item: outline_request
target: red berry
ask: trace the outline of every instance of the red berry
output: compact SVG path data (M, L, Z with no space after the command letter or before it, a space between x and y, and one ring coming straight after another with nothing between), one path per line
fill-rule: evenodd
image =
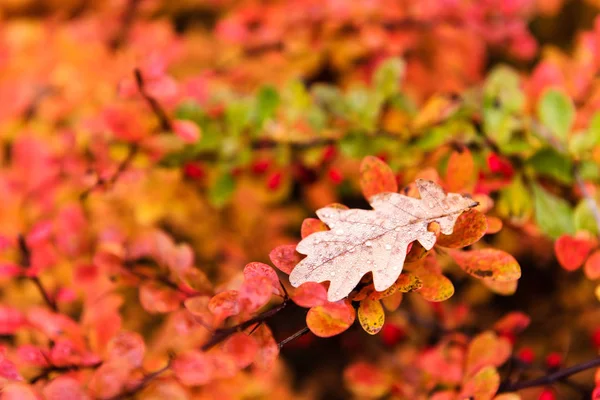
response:
M562 364L562 357L559 353L555 352L551 352L553 353L548 354L545 361L548 368L553 369L559 368Z
M344 178L342 173L336 168L330 168L328 171L328 176L331 181L336 185L341 184Z
M334 159L337 154L336 146L332 145L327 145L329 146L326 146L323 152L322 158L322 162L326 163L330 162Z
M402 328L390 323L386 323L383 327L381 331L381 338L383 343L387 346L392 346L399 342L399 341L405 337L405 332Z
M600 349L600 327L598 328L596 328L592 334L591 338L592 342L596 349Z
M276 190L281 184L283 175L282 172L277 171L270 174L268 178L267 179L267 187L271 190Z
M538 400L556 400L556 397L552 389L544 389L538 398Z
M202 179L205 175L206 174L204 168L200 164L192 162L189 162L184 165L183 170L186 177L193 179Z
M514 173L514 169L509 161L499 156L495 153L491 153L487 159L488 167L492 173L497 173L502 175L506 178L510 178Z
M260 175L266 172L270 166L271 162L270 161L266 159L261 159L263 160L256 160L252 163L251 168L252 172L255 174Z
M534 361L535 357L535 354L533 350L529 347L524 347L518 351L518 358L525 363L530 364Z

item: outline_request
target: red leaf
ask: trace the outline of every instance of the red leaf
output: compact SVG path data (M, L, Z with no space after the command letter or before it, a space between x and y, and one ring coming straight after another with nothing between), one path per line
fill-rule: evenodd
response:
M531 320L530 317L523 313L518 311L514 312L510 312L494 324L494 329L501 333L509 332L514 334L518 334L525 330L529 325Z
M272 282L266 277L259 276L251 278L245 280L240 287L238 293L238 302L246 312L254 312L266 304L270 299L273 291Z
M452 234L448 235L440 234L436 242L437 245L452 248L460 248L468 246L476 242L484 236L488 228L487 220L484 214L472 209L461 214L458 218L454 226Z
M242 369L248 366L253 362L258 350L258 344L254 338L242 332L238 332L233 335L224 343L223 348L224 351L232 356L236 363L238 368Z
M595 246L595 242L589 238L581 237L575 237L567 235L563 235L555 241L554 248L557 259L561 266L568 271L573 271L582 266L588 255Z
M364 197L367 199L379 193L386 192L392 192L396 193L398 189L396 178L393 172L389 166L378 158L373 156L367 156L362 161L360 167L360 183Z
M323 285L319 283L311 282L306 282L298 287L293 293L291 297L294 302L298 305L302 307L309 308L317 306L324 305L327 301L327 291Z
M22 383L13 382L9 382L4 384L2 388L2 400L39 400L39 396L37 396L32 386Z
M341 333L349 328L353 323L355 319L355 311L351 304L347 299L332 303L327 303L321 306L317 306L310 309L306 317L307 326L314 334L320 337L330 337Z
M258 262L251 262L244 267L243 275L246 280L253 278L263 277L269 280L273 288L273 293L277 294L281 293L281 285L277 274L273 268L266 264Z
M4 305L0 305L0 335L10 335L14 333L25 324L25 318L23 314L18 310L10 306Z
M173 123L173 129L176 135L186 143L195 143L200 139L201 133L200 129L198 125L191 121L185 120L174 120Z
M211 357L206 354L199 351L192 350L180 354L173 360L171 368L177 379L185 386L196 386L203 385L209 382L213 379L214 371L213 363Z
M139 291L140 303L145 310L151 313L169 313L179 308L180 304L180 297L179 293L171 289L156 282L148 281L141 284Z
M254 366L262 370L271 369L279 354L279 347L272 334L271 330L263 323L254 333L253 338L257 341L259 348L254 362Z
M124 389L126 381L129 375L129 368L118 361L114 362L110 361L104 363L94 371L88 385L89 390L98 398L103 399L115 397L121 394Z
M87 400L89 397L82 387L82 385L75 379L71 377L62 375L49 382L43 389L43 395L45 400Z
M19 373L14 363L7 359L2 355L0 353L0 377L9 380L18 381L22 381L23 377Z
M277 247L270 252L269 257L272 262L278 269L287 274L290 274L292 270L300 261L302 257L300 254L295 251L296 245L282 245Z

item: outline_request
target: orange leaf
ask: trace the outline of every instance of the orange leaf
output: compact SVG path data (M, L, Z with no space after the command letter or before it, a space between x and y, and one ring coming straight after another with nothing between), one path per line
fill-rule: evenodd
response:
M193 315L198 322L207 328L212 329L214 326L214 315L209 311L208 306L209 302L211 298L208 296L195 296L197 297L192 297L185 300L184 303L185 308Z
M385 314L381 303L377 300L372 300L367 298L361 301L358 310L358 319L361 325L366 332L372 335L377 334L383 326L385 319Z
M497 233L502 229L503 225L503 224L502 220L496 217L492 216L486 216L487 222L487 229L486 234L493 234Z
M453 192L463 192L470 191L473 187L477 178L476 174L475 165L472 155L468 148L465 148L461 151L453 151L449 158L446 173L446 190Z
M310 309L306 317L307 326L314 334L320 337L330 337L341 333L349 328L353 323L355 319L355 311L348 300L342 300L332 303L330 302L323 305L314 307Z
M290 274L293 269L300 261L302 256L295 251L297 245L282 245L277 247L270 252L269 257L272 262L278 269L287 274Z
M313 282L306 282L298 287L294 292L291 297L294 302L299 306L309 308L322 305L327 303L327 292L325 288L322 284Z
M508 313L494 324L494 328L497 332L504 333L508 332L514 334L518 334L525 330L529 325L531 321L530 317L523 313L518 311Z
M488 366L482 369L465 384L461 393L458 398L471 398L479 400L491 400L498 391L500 384L500 377L497 369L492 366Z
M518 280L510 281L496 281L485 279L480 281L489 289L494 293L500 295L504 296L508 296L512 295L516 292L518 285Z
M420 289L423 285L419 277L414 274L410 273L402 273L393 285L389 288L384 291L380 292L375 292L371 293L369 297L374 300L381 299L389 296L399 291L400 292L406 293Z
M254 361L254 366L262 370L266 370L272 367L279 354L279 347L272 334L271 330L263 323L253 334L253 338L258 342L258 351Z
M178 292L171 289L156 282L148 281L141 284L139 290L139 296L142 307L147 311L151 313L166 313L174 311L180 307L180 300Z
M237 332L227 339L223 345L223 350L227 353L232 356L238 367L238 368L242 369L248 366L253 362L258 350L258 344L254 338L242 332Z
M408 252L404 263L409 263L418 261L422 259L429 254L429 250L427 250L417 241L411 243L411 245L408 249Z
M584 272L588 279L593 280L600 278L600 250L596 250L587 260L584 266Z
M235 290L228 290L220 293L211 298L208 304L208 308L213 315L214 315L216 320L221 321L230 316L237 315L240 311L240 305L238 299L239 293Z
M401 303L403 299L403 293L401 292L396 292L390 296L383 298L381 301L386 309L391 312L397 310Z
M396 193L398 189L396 178L390 167L384 162L378 158L373 156L367 156L362 161L360 167L360 183L364 197L368 199L377 194L384 192L392 192Z
M361 398L379 398L385 395L391 388L392 383L390 377L379 369L377 365L364 362L357 362L346 368L343 375L345 384L353 394Z
M468 246L478 241L486 232L488 228L487 220L485 215L473 209L471 209L461 214L458 218L454 226L452 234L448 235L441 234L437 239L436 244L444 247L455 248L460 248Z
M563 268L568 271L573 271L581 267L589 254L595 246L595 242L589 238L583 237L577 237L566 235L562 235L555 241L554 246L555 253L558 261Z
M320 220L316 218L305 218L301 226L301 236L303 239L313 233L329 230L326 224Z
M504 251L495 249L486 249L467 251L463 251L448 249L449 254L464 271L477 278L498 281L511 281L519 279L521 275L520 267L514 257Z
M454 287L451 281L440 272L438 267L428 263L419 267L414 273L421 281L423 285L417 292L427 300L429 301L436 302L444 301L451 297L454 293Z
M469 345L467 352L467 357L465 371L466 375L470 376L478 371L482 368L489 365L497 367L503 364L510 356L512 349L512 345L506 338L497 336L493 331L486 331L473 338Z

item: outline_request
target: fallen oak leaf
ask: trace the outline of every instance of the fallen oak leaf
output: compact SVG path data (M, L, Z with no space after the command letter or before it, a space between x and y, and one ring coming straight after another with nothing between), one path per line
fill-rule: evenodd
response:
M290 282L295 288L306 282L321 282L329 280L328 300L334 302L344 298L352 291L366 273L372 272L374 286L377 291L384 291L394 283L402 271L408 247L411 242L417 241L427 250L431 249L436 241L436 235L428 230L429 223L435 222L439 224L441 233L449 236L453 231L453 227L461 213L477 205L474 200L455 193L445 194L441 187L433 182L419 179L416 183L421 198L417 199L396 193L387 192L374 195L369 200L374 210L348 209L326 207L317 211L318 218L327 224L330 230L311 234L302 240L296 247L296 251L307 256L294 267L290 275Z

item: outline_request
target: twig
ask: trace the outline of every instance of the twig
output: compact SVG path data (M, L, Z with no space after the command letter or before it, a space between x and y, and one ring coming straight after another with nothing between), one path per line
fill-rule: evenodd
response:
M310 331L308 327L303 327L303 328L293 334L285 339L278 343L278 345L280 349L288 343L306 334Z
M97 188L102 186L107 187L114 185L120 177L129 167L133 161L139 150L139 146L137 144L133 144L129 147L129 151L125 159L120 163L115 172L110 178L106 179L100 178L90 187L80 194L80 200L85 200L93 190Z
M600 366L600 357L599 357L583 363L567 368L562 369L555 372L535 379L517 382L507 382L501 386L499 392L510 392L532 387L549 385L561 381L570 376L580 372Z
M147 102L158 119L160 123L161 129L164 131L172 131L172 125L166 113L162 107L155 98L150 95L146 90L144 80L140 69L136 68L134 71L134 75L138 90L141 95Z
M140 3L140 0L129 0L126 6L126 8L123 14L119 28L115 35L109 43L110 49L114 51L121 47L125 41L128 35L132 25L138 7Z
M29 277L35 285L42 296L45 302L54 312L59 312L58 307L56 301L51 297L38 276ZM21 266L26 269L31 267L31 252L29 248L23 235L20 234L18 237L18 245L21 256Z
M171 366L171 358L168 363L163 367L149 374L144 376L136 385L122 393L116 395L105 400L121 400L127 397L133 396L143 389L156 378L168 370Z
M96 368L100 366L103 362L98 362L93 364L87 365L74 365L58 366L52 365L46 368L38 375L32 378L30 381L31 384L34 384L39 381L44 379L48 379L51 373L58 373L76 371L83 369L90 368Z
M275 315L284 309L290 304L289 299L285 299L282 303L277 306L258 315L246 321L231 327L217 330L210 340L201 347L202 351L206 351L225 340L230 336L237 332L243 331L256 323L262 323Z

